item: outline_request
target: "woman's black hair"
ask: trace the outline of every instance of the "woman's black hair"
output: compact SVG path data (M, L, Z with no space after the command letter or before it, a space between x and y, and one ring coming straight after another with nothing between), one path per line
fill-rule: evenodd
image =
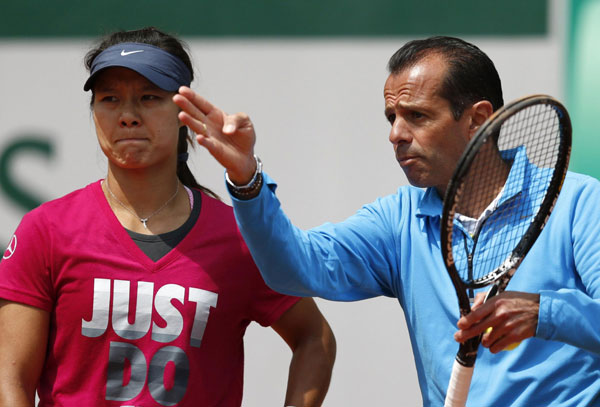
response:
M111 46L126 42L132 42L152 45L160 48L179 58L188 68L191 74L191 80L193 80L193 68L191 60L188 53L186 44L177 38L154 27L146 27L141 29L129 31L117 31L106 36L99 41L98 45L93 48L85 55L84 63L89 73L94 59L103 51ZM178 155L177 168L177 175L180 181L186 186L199 189L211 196L220 200L219 196L209 189L199 184L196 180L187 164L186 160L178 157L187 157L188 146L192 141L192 137L189 132L187 126L182 126L179 131L177 151ZM94 97L92 93L92 103Z

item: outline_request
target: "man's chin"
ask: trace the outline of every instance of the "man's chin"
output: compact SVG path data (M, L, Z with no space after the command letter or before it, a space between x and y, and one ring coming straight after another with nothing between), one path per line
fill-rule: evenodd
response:
M415 174L411 174L410 171L409 171L404 168L402 168L407 180L411 186L413 186L421 188L425 188L429 186L427 182L420 177L416 176Z

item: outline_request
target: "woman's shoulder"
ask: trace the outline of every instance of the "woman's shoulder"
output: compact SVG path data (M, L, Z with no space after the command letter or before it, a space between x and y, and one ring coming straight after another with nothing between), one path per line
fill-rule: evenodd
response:
M45 202L32 210L24 216L31 218L60 218L66 220L80 214L85 211L91 211L93 206L91 204L95 199L101 189L99 180L79 189L70 192L62 196Z
M223 214L229 213L233 217L233 210L232 206L227 204L218 197L212 196L204 191L199 189L194 189L200 194L202 201L202 208L203 210L219 212Z
M98 180L83 187L72 191L60 197L45 202L35 209L45 211L58 209L85 201L88 201L94 197L101 189L101 180Z

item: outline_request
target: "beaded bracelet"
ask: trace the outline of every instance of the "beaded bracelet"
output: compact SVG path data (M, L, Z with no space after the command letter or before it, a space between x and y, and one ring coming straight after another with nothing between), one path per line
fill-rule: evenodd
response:
M254 174L250 181L246 185L239 186L233 183L230 179L227 172L225 174L226 182L229 192L235 197L242 200L249 199L255 197L262 186L263 181L262 172L262 163L260 159L255 155L254 156L256 163L256 169Z

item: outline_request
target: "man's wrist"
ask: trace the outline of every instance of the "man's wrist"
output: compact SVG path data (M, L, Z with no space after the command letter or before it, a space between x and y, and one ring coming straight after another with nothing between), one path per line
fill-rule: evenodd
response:
M248 200L258 196L263 183L262 170L262 163L260 159L254 154L254 158L256 162L256 169L252 177L248 183L244 185L238 185L231 181L227 172L225 173L226 183L228 189L231 195L238 199L243 200Z

